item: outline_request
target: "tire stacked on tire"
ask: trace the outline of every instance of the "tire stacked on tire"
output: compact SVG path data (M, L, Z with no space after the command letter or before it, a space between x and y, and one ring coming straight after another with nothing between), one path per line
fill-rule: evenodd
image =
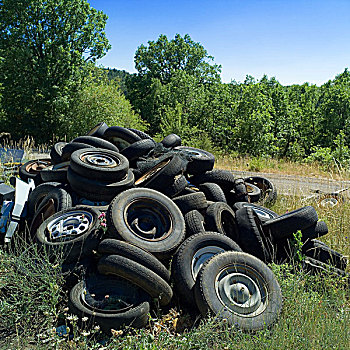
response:
M280 216L268 209L250 202L261 200L268 204L271 192L275 200L276 192L272 184L263 178L237 179L229 171L214 169L215 157L209 152L191 147L181 146L181 138L173 133L157 143L143 131L100 123L85 135L68 142L56 144L52 151L54 167L45 176L41 176L44 166L40 162L24 167L29 175L40 176L39 186L30 194L28 204L28 223L31 228L31 237L53 260L58 254L63 258L64 270L77 266L87 259L90 263L82 281L70 282L69 306L72 312L82 317L88 317L88 324L98 323L105 332L125 326L142 327L146 324L149 311L154 307L168 307L176 297L178 302L193 311L198 310L205 316L209 312L243 330L254 331L274 325L282 309L281 290L271 270L264 264L276 260L276 254L286 250L286 242L296 231L301 230L306 242L312 241L328 230L324 223L317 220L317 215L312 207L302 208L296 212ZM323 259L330 263L336 261L331 252L314 244L305 247L305 253L312 259ZM336 268L344 268L344 261L338 256Z

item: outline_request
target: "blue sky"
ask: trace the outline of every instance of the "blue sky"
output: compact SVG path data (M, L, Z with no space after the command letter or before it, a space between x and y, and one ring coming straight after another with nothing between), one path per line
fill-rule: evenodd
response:
M227 83L232 80L243 81L247 73L259 79L266 73L269 77L275 76L283 85L307 82L320 85L343 71L346 67L350 67L350 0L317 1L311 0L211 0L178 0L174 1L166 0L89 0L91 6L104 12L109 16L106 28L106 33L113 48L97 63L104 66L134 72L134 55L138 46L152 40L157 40L160 34L166 34L170 40L177 33L190 35L193 40L202 44L210 55L214 56L216 63L222 65L222 80Z

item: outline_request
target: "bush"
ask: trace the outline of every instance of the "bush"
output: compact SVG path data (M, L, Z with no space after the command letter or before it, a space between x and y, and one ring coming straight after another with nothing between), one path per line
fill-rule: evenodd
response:
M59 101L61 108L61 129L56 135L62 138L66 136L69 140L79 135L83 135L96 124L103 121L109 126L118 125L125 127L132 127L141 130L145 130L147 125L132 109L131 105L125 98L120 88L118 79L108 80L106 73L95 69L70 101Z

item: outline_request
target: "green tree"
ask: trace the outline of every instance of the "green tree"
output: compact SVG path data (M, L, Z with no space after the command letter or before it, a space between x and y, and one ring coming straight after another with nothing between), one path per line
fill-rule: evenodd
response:
M34 136L38 142L48 141L61 128L60 117L57 113L59 104L68 99L78 89L89 63L103 56L110 47L104 32L107 16L100 11L91 8L87 0L0 0L0 54L2 58L0 70L0 82L3 86L3 102L5 114L5 128L16 138L26 135Z
M62 140L65 135L69 141L77 136L86 134L86 132L99 122L103 121L108 125L120 125L124 127L130 127L145 131L147 125L138 115L133 112L130 102L125 97L119 84L120 82L118 78L110 80L106 71L96 68L88 76L81 87L71 99L67 105L61 104L65 109L60 111L62 118L62 127L57 134Z
M150 129L151 133L155 133L160 132L161 122L161 116L167 108L174 108L179 103L189 110L186 100L191 99L185 96L184 92L187 92L189 86L194 87L197 91L203 87L210 87L211 85L220 83L220 66L213 63L213 57L209 56L207 52L202 45L192 40L187 33L183 38L178 33L174 39L170 40L164 35L160 35L157 41L149 41L147 46L141 45L137 50L135 54L135 66L138 71L138 73L130 77L127 82L128 91L127 96L135 108L150 125Z

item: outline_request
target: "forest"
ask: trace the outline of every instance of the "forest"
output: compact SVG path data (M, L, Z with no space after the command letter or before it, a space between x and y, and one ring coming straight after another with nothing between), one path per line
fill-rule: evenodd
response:
M109 125L119 125L139 128L159 139L172 132L181 136L184 144L236 155L263 156L295 160L318 161L328 164L350 162L350 74L347 68L321 86L309 84L282 86L276 77L263 76L260 80L248 75L243 82L223 83L220 78L221 66L214 63L214 59L199 42L195 42L188 34L182 36L178 34L173 38L162 35L147 43L141 43L135 53L134 62L137 73L133 74L115 69L106 69L96 65L96 60L102 57L110 48L104 29L107 19L105 14L92 8L86 0L56 1L24 1L17 4L9 0L0 0L0 135L16 140L30 136L39 144L50 144L59 139L69 139L84 132L100 121L104 121Z

